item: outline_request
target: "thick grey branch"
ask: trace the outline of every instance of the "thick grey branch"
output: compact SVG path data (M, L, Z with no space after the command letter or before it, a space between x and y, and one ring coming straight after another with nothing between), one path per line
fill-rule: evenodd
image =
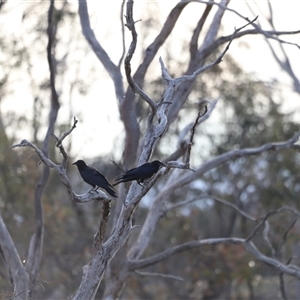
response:
M282 142L278 142L268 143L258 147L254 148L248 148L237 150L233 150L220 155L203 164L195 172L185 176L171 186L165 188L168 190L172 191L189 183L207 171L217 167L226 162L233 159L247 156L251 156L260 154L266 151L278 151L292 148L297 142L300 136L300 130L290 139ZM163 191L166 192L166 190Z
M29 285L33 285L37 281L41 263L42 255L44 227L43 220L44 220L43 213L42 196L50 174L49 166L44 165L42 174L36 186L34 196L35 218L35 224L36 228L34 233L31 238L29 248L26 264L26 270L30 280ZM50 74L50 80L51 98L48 127L45 137L43 141L41 154L47 158L49 154L49 148L51 133L53 132L60 106L59 101L59 97L56 88L56 59L55 55L56 51L56 38L58 25L58 21L54 19L53 15L55 9L54 4L54 0L51 0L48 11L48 21L47 34L48 38L47 51L47 57ZM30 296L34 298L34 290L30 290Z
M16 248L10 235L3 221L1 214L0 215L0 241L1 239L0 247L0 251L9 273L12 283L14 290L14 295L20 294L26 291L23 295L22 299L27 299L28 295L29 277L17 252Z
M107 224L109 217L111 209L111 201L103 202L101 212L101 216L99 224L99 229L94 238L94 244L93 246L95 251L99 251L101 247L105 237L106 232Z
M126 24L127 28L131 31L132 36L132 40L127 54L125 58L125 70L126 76L128 83L132 89L135 93L137 92L149 105L152 109L154 111L156 111L156 104L138 85L132 77L131 74L131 60L135 51L137 42L137 33L135 27L135 25L136 21L134 21L133 16L133 1L128 0L127 3L127 7Z
M206 35L202 45L198 51L198 53L201 53L202 49L202 47L205 47L211 44L215 39L220 27L222 19L228 4L229 4L230 0L226 0L222 2L222 3L215 14L208 31ZM226 4L223 5L223 2L224 3Z
M138 269L144 268L158 263L176 254L193 249L201 247L205 245L214 245L222 243L223 244L229 243L238 244L244 242L244 239L236 238L213 238L209 239L206 239L188 242L168 249L162 252L152 256L144 259L134 260L129 260L128 264L128 268L130 271L134 271Z
M186 1L183 1L176 4L167 17L162 29L155 39L151 45L149 45L145 52L145 56L142 63L138 68L134 76L134 78L141 87L148 68L150 64L153 60L158 51L163 44L165 42L172 31L183 9L190 3Z
M213 6L212 4L214 2L210 1L211 3L207 3L206 7L195 29L194 30L190 43L190 61L194 60L197 56L198 48L198 41L201 30L202 31L204 23L205 23L209 14L210 13Z
M152 237L157 223L165 213L165 200L176 190L188 184L199 177L206 172L221 165L226 162L238 158L253 155L257 155L269 150L277 151L285 149L293 148L295 144L298 140L300 135L300 131L287 141L276 143L268 143L256 148L249 148L237 150L233 150L216 157L207 162L203 163L195 172L190 172L178 178L177 180L169 181L167 185L159 193L153 203L147 215L146 219L137 239L129 252L129 256L131 259L140 257L148 245Z
M121 8L120 13L121 28L122 38L122 52L121 56L119 60L118 66L119 70L121 69L121 65L125 56L125 50L126 52L125 45L125 32L124 23L123 19L124 11L125 0L122 0Z
M182 244L166 250L151 257L144 259L136 260L132 260L128 262L128 270L133 271L150 266L162 261L169 257L182 252L201 247L205 245L230 244L238 244L243 245L246 251L252 255L256 259L269 265L273 267L280 272L287 274L300 279L300 270L297 266L291 265L286 265L278 260L269 257L260 252L257 248L254 243L250 242L245 239L233 237L229 238L213 238L193 241Z
M112 79L113 80L117 98L120 104L123 102L124 89L123 85L123 81L121 73L118 67L111 60L107 53L100 44L96 38L94 33L91 28L89 18L87 6L87 1L78 0L79 5L78 10L79 15L81 24L82 32L84 36L90 45L92 49Z

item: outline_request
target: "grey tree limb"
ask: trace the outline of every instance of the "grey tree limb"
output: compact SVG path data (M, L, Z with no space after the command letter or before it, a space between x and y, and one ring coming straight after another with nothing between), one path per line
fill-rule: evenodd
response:
M120 13L121 28L122 38L122 52L121 56L119 60L118 67L120 71L123 60L124 59L126 50L125 45L125 25L123 20L124 14L124 12L125 0L122 0L121 8Z
M176 254L193 249L201 247L205 245L230 244L239 244L243 246L245 250L249 253L256 259L269 265L273 267L278 271L300 279L300 270L297 266L291 265L287 265L274 258L271 258L265 255L256 247L254 243L245 239L234 237L227 238L212 238L193 241L182 244L168 249L151 257L145 259L133 260L128 261L128 269L132 271L150 266Z
M160 192L154 200L139 234L135 242L128 253L130 259L138 259L143 254L145 249L147 248L155 230L157 223L165 213L166 200L176 190L185 186L201 176L201 175L210 170L216 168L226 162L237 158L261 154L266 151L279 151L285 149L291 149L297 142L300 136L300 132L298 132L290 139L283 142L268 143L256 148L248 148L237 150L233 150L220 155L204 163L193 172L188 173L173 181L166 185Z
M120 71L118 67L111 60L107 53L98 41L92 29L91 29L88 12L87 5L87 1L82 1L78 0L78 11L83 35L86 39L97 57L100 61L110 76L113 81L115 89L116 96L119 102L122 103L124 94L123 79Z
M123 155L123 163L126 170L132 167L137 163L136 159L138 150L140 135L139 127L137 122L137 118L135 110L135 95L132 89L128 88L125 95L124 100L120 109L121 117L125 127L126 137ZM166 20L160 32L154 40L152 44L146 49L145 54L143 61L137 69L133 76L133 79L138 86L142 89L145 76L147 72L149 66L152 61L160 48L172 31L182 11L189 2L178 2L175 6L171 11Z
M36 186L34 196L35 218L36 228L34 233L31 238L26 263L26 271L30 277L29 285L33 285L37 280L39 275L42 257L43 239L44 232L42 196L50 174L48 165L44 165L42 174ZM45 138L44 138L41 151L46 158L49 154L49 144L52 132L53 132L60 106L59 101L59 97L56 88L56 75L55 46L55 42L57 30L57 22L53 20L54 6L55 1L51 0L48 12L48 21L47 34L48 38L47 51L47 57L50 74L51 106L49 116L49 123ZM33 298L34 291L33 289L29 292Z
M108 201L112 199L105 193L99 190L97 191L91 191L87 193L78 195L74 191L70 181L67 175L66 168L66 162L67 157L64 158L61 164L55 164L52 160L45 156L43 152L36 146L32 143L24 139L18 144L12 145L11 148L26 147L32 148L36 153L44 164L48 167L53 169L57 172L60 177L62 182L66 187L71 200L77 203L84 203L96 200L101 200ZM62 143L58 148L63 149ZM62 154L66 150L61 150Z
M9 273L10 278L13 289L13 295L17 297L14 299L28 299L29 293L28 289L29 285L29 277L21 260L17 251L14 243L0 214L0 241L1 239L0 247L0 251Z
M138 93L149 105L154 112L156 111L156 104L139 86L136 82L131 75L131 60L135 51L137 43L137 33L135 27L135 23L139 21L134 21L133 16L133 1L127 1L126 20L126 27L128 28L132 35L132 40L129 49L125 58L125 69L127 81L134 93Z
M257 218L255 218L250 215L241 209L236 205L232 203L218 197L212 195L206 194L201 194L199 197L183 201L175 203L176 204L168 204L166 207L166 211L173 209L174 209L185 206L185 205L204 199L210 199L229 207L233 209L242 216L254 222L258 221L257 220Z
M300 81L294 71L291 63L285 49L284 50L283 44L280 39L279 44L279 46L284 57L283 59L280 59L278 55L271 44L268 38L268 36L265 36L265 39L271 51L274 58L279 65L289 76L292 79L294 88L295 91L300 94ZM270 15L268 19L269 23L272 27L275 32L275 27L274 25L272 8L269 2L268 4ZM285 42L286 44L290 44L295 45L300 49L300 45L298 44L291 43ZM300 29L298 31L294 33L300 33Z
M207 19L207 18L209 15L213 6L213 4L212 6L213 1L210 1L210 3L208 2L204 11L201 17L198 22L196 27L193 32L192 38L191 38L189 46L190 52L190 62L197 58L198 48L198 44L199 36Z

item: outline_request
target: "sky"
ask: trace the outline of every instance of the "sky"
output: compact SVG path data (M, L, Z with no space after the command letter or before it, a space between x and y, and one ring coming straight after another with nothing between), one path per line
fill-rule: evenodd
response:
M85 61L93 66L96 71L96 75L90 76L86 73L86 79L89 85L89 94L82 96L76 96L72 103L72 111L79 120L78 126L72 134L72 155L76 158L94 157L104 154L108 154L117 158L121 156L121 145L124 134L123 127L119 119L119 115L112 82L90 48L85 48L89 50L84 54ZM256 36L251 36L232 43L230 52L246 71L254 73L260 80L271 80L275 78L280 81L284 92L288 94L287 109L298 108L299 96L291 92L291 80L282 71L274 60L263 38ZM117 62L120 56L120 26L119 8L121 1L106 1L105 5L100 1L88 1L89 12L91 17L91 25L96 35L113 60ZM300 30L299 14L300 8L300 0L272 0L272 4L275 27L279 30ZM177 1L155 1L135 0L134 19L143 19L144 14L156 14L159 18L160 24L155 24L157 28L157 33L167 15ZM26 80L16 80L16 85L10 99L5 101L1 105L2 113L20 109L22 113L32 114L32 99L24 100L24 91L29 84ZM264 14L268 14L268 3L264 0L254 1L232 0L229 6L250 19L257 15L263 26L268 27L263 21ZM204 6L196 2L187 6L176 27L176 34L181 40L185 37L187 30L192 28ZM29 1L21 1L13 0L14 8L6 19L2 19L1 24L5 24L12 32L20 30L22 10ZM226 34L232 33L235 27L243 26L246 22L233 13L227 12L224 17L222 25ZM294 65L294 70L300 79L299 49L294 46L284 46ZM67 105L60 110L58 121L67 122L69 117L71 123L69 107ZM300 44L300 34L283 38L287 40ZM148 34L142 33L146 41L152 41L155 31L153 30ZM140 54L138 50L132 61L133 68L139 63ZM160 64L154 60L153 73L160 74ZM20 138L26 138L26 128L20 128L19 134ZM181 54L181 49L174 48L174 57ZM70 1L76 11L77 1ZM41 67L47 72L47 65L41 63ZM131 34L125 31L128 42ZM249 11L249 4L252 8L253 12ZM136 26L139 34L139 22ZM164 53L162 48L159 55Z

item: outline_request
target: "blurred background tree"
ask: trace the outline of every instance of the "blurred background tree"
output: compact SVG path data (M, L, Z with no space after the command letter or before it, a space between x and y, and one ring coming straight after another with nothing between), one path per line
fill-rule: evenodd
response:
M5 23L10 16L12 7L22 14L20 26L15 33L2 31L0 38L1 53L0 94L0 203L2 216L15 242L21 257L25 260L29 240L33 230L34 222L33 198L36 183L41 171L38 159L32 150L13 152L8 148L23 136L41 146L47 125L46 118L49 108L49 74L46 62L46 18L49 4L41 3L23 3L22 8L3 2L0 11ZM299 209L299 154L291 150L280 152L267 152L251 158L240 158L225 164L209 172L191 184L175 192L173 203L185 198L194 199L189 205L171 210L159 224L155 238L145 255L152 255L172 246L196 239L216 237L248 236L252 231L253 223L245 219L238 212L215 201L216 197L234 204L242 210L256 217L282 206L289 206ZM179 133L190 121L195 119L200 100L220 98L216 113L197 130L191 158L191 164L198 164L232 149L255 147L267 142L287 140L299 129L298 111L287 111L279 82L263 82L254 75L246 73L233 56L227 55L222 64L201 75L194 83L194 88L175 122L155 150L154 157L165 158L175 149ZM208 246L177 255L159 264L145 269L150 272L175 274L184 278L184 282L137 277L129 279L123 294L124 298L159 299L265 299L266 295L276 298L280 289L280 282L276 272L264 264L255 261L242 247L224 244L216 246ZM80 205L70 202L68 195L57 174L52 173L43 197L45 232L41 278L36 287L38 299L62 299L74 294L81 280L83 266L91 257L91 244L100 213L99 202ZM56 47L56 66L58 90L61 96L61 112L56 128L58 137L68 128L78 103L88 97L94 81L99 75L94 60L85 59L86 52L90 51L81 35L76 12L71 4L66 1L55 3ZM272 247L262 238L263 230L255 238L257 243L265 253L285 261L294 257L293 264L299 265L299 247L297 239L298 223L291 213L285 212L269 219L270 227L269 237ZM86 160L106 175L111 182L120 171L109 160L119 160L121 151L117 150L102 156L99 142L99 156L90 157ZM141 22L141 54L149 43L149 35L160 26L153 16ZM153 197L165 184L162 179L141 202L135 223L142 224ZM161 78L151 73L143 88L155 99L160 99L164 89ZM136 103L136 110L142 135L146 130L149 107L139 98ZM0 267L0 292L8 299L12 293L4 263ZM75 168L70 166L69 173L72 182L76 183L76 190L84 191L88 188L81 180ZM180 59L176 62L172 61L173 53L169 53L171 46L165 49L166 62L176 70L183 69L184 62ZM71 153L70 162L78 158L76 154L78 148L71 137L65 141L67 150ZM50 155L54 162L60 159L53 139L50 149ZM298 285L290 278L287 283L293 287L288 291L290 297L296 295ZM105 288L101 284L97 296L101 297ZM78 118L86 119L85 112L80 111ZM177 42L173 36L167 43L171 45ZM115 145L120 148L120 139L116 138ZM178 46L184 54L186 48ZM108 226L113 226L112 217Z

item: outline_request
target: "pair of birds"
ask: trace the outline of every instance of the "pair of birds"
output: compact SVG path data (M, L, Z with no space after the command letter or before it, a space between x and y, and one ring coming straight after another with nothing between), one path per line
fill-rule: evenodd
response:
M93 186L92 190L96 190L99 188L105 189L107 193L113 197L118 197L113 187L114 186L122 182L134 181L135 180L141 185L145 180L151 178L162 166L166 166L161 161L156 160L152 162L146 163L136 168L131 169L116 178L115 183L112 185L108 182L105 176L100 173L96 168L90 167L82 160L79 160L72 164L76 165L81 176L84 181L90 185Z

